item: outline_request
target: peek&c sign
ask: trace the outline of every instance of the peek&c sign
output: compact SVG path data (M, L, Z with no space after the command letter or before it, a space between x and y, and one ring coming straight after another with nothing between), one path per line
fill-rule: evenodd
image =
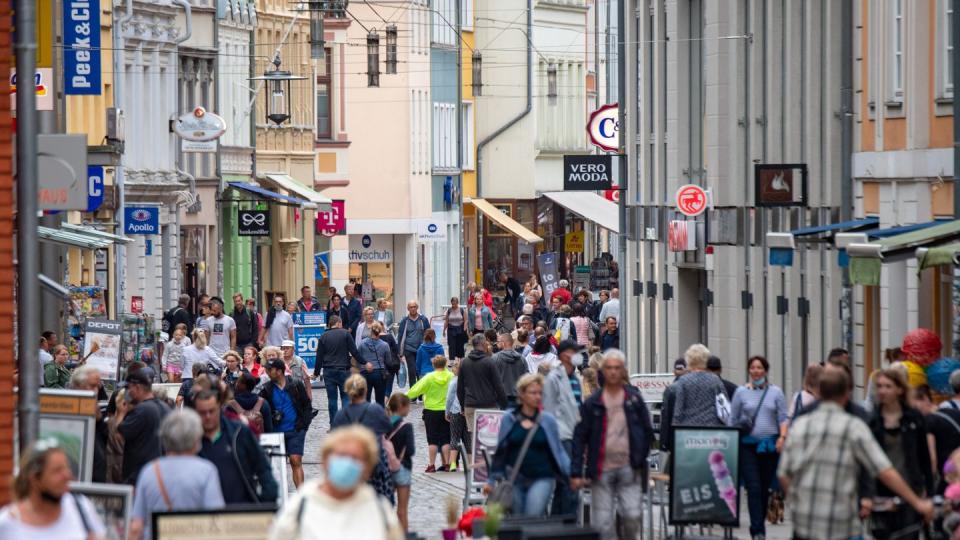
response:
M100 0L64 0L62 9L63 17L64 90L67 95L101 95Z

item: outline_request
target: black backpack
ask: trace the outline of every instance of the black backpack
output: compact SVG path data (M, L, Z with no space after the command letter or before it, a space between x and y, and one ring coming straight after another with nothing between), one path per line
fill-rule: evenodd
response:
M177 313L181 310L185 310L179 305L173 308L172 308L165 313L162 319L161 327L162 331L170 335L175 326L174 323L174 318Z

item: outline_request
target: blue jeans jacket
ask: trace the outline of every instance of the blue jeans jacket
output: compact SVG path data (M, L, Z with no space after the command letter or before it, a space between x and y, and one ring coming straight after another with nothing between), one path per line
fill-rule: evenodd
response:
M507 475L506 467L514 465L506 463L506 448L508 435L519 418L518 410L514 409L506 412L502 420L498 434L496 450L491 465L491 469L488 481L491 485ZM562 476L569 476L570 470L570 459L563 447L560 440L557 422L554 416L546 412L541 412L542 418L539 428L544 430L547 437L548 443L555 462L559 469Z

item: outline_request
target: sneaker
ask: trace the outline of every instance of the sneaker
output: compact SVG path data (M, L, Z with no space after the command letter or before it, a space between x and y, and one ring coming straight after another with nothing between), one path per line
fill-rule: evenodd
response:
M425 470L425 473L433 473L437 472L435 466L431 464L432 465L428 465Z
M454 473L458 472L458 470L457 466L452 464L449 468L448 471L452 473Z

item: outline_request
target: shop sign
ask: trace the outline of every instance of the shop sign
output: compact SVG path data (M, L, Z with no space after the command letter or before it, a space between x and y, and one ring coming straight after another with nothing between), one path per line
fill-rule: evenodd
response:
M33 85L35 89L36 99L36 110L41 111L52 111L54 107L53 91L52 87L53 75L53 68L37 68L34 75ZM16 112L16 96L18 83L17 70L13 68L9 77L10 89L11 111Z
M569 253L579 253L584 251L585 247L585 236L584 231L572 231L564 234L564 250Z
M635 374L630 376L630 383L640 391L641 395L646 403L662 403L664 394L666 390L674 381L676 377L673 373L662 373L660 374Z
M270 228L270 218L268 210L248 210L240 209L238 212L238 236L247 237L269 237L271 233Z
M119 364L121 349L122 326L120 322L100 319L91 319L87 318L84 328L83 357L87 359L87 364L96 367L104 380L118 380Z
M756 206L779 207L801 206L805 208L807 199L807 164L755 164L755 186Z
M159 234L159 207L128 207L124 207L124 234L129 234L152 235Z
M319 211L316 214L316 233L329 237L346 234L345 200L332 200L330 210L325 212Z
M319 340L325 330L326 316L325 312L310 312L306 313L296 313L294 319L293 339L295 346L295 354L303 359L310 371L315 367L317 359L317 353Z
M349 262L354 263L385 263L392 262L393 258L393 239L392 235L350 235L349 240Z
M592 112L588 120L587 129L588 136L593 144L603 150L613 152L619 150L619 107L616 103L602 106L600 109Z
M676 193L675 200L675 204L678 211L688 217L695 217L700 215L706 210L708 202L708 197L706 192L702 187L695 185L690 184L680 187Z
M605 190L603 194L604 198L612 202L619 204L621 193L621 189L616 185L612 185L611 189Z
M447 232L445 224L434 220L419 220L417 223L417 240L422 243L447 241Z
M683 220L673 220L668 223L668 249L673 252L688 251L692 251L696 249L696 231L695 222Z
M143 313L143 308L144 300L142 296L131 296L131 313L138 314Z
M64 0L62 11L63 15L64 92L68 95L101 95L101 43L100 0Z
M557 258L557 254L553 252L541 253L538 257L538 266L541 279L540 280L545 294L545 298L549 299L553 291L559 288L559 272Z
M104 166L87 166L88 185L87 212L94 212L102 205L104 198Z
M736 526L739 522L739 429L732 427L699 428L691 427L675 427L673 435L669 497L670 524L713 524L725 526ZM684 471L679 476L676 471Z
M88 206L87 136L83 134L40 134L38 138L38 202L40 210L86 210Z
M590 283L591 267L586 265L581 265L575 267L572 279L573 288L577 291L590 288Z
M612 161L610 155L564 155L564 191L597 191L610 189L612 185L612 170L611 165Z
M218 115L207 111L203 107L197 106L191 112L180 115L174 124L174 130L177 135L186 140L199 142L214 141L220 137L226 130L226 124L224 119Z

